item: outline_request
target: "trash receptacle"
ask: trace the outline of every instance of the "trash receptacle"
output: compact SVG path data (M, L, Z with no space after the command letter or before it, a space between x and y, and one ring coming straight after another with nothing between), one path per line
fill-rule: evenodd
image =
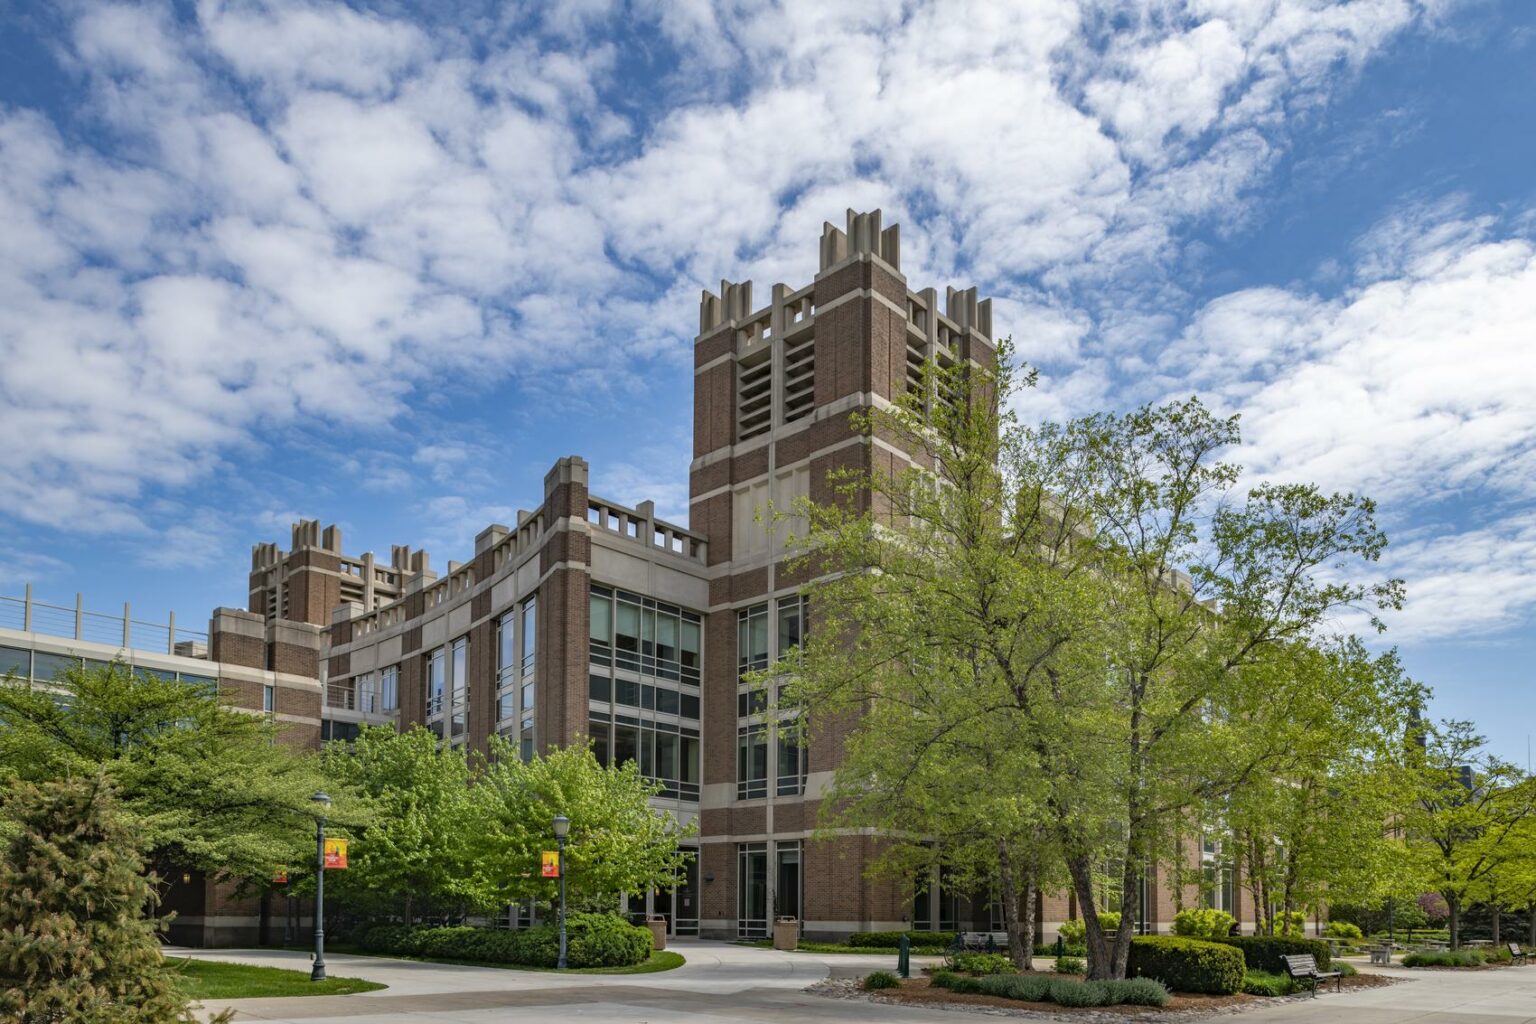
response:
M666 950L667 930L667 919L663 916L652 916L647 920L646 925L649 929L653 937L653 946L655 950Z
M777 950L792 951L798 947L799 930L798 919L792 916L785 916L776 918L773 930L773 948Z

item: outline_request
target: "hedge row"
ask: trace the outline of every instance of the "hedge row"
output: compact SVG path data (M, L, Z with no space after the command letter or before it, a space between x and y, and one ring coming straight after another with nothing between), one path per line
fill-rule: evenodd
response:
M1287 968L1283 957L1289 955L1311 954L1315 957L1320 969L1329 970L1331 954L1329 944L1321 939L1290 938L1275 936L1226 936L1210 940L1218 943L1236 947L1241 950L1248 970L1280 974L1287 973Z
M492 930L466 927L446 928L408 928L397 924L371 927L360 934L358 943L365 951L399 955L550 967L558 963L558 929L549 925L517 930ZM651 955L653 944L651 932L614 915L578 913L567 916L567 963L571 967L630 966L643 962Z
M952 945L957 937L955 932L910 931L890 931L888 932L876 932L854 933L848 937L847 944L854 947L887 948L894 949L899 947L901 936L906 935L911 946L935 947Z
M1243 952L1229 945L1202 940L1171 936L1139 936L1132 939L1127 970L1128 976L1158 979L1174 991L1198 993L1232 994L1241 989L1246 971Z
M1049 1002L1068 1007L1088 1007L1125 1005L1164 1006L1170 997L1167 988L1156 981L1145 978L1105 981L1078 981L1039 975L996 975L977 978L941 971L932 975L931 985L957 992L981 994L1027 1002Z

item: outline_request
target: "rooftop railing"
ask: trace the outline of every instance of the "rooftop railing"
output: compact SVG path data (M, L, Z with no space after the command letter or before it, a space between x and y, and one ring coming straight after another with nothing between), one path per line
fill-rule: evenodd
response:
M131 605L125 602L121 615L86 610L82 595L77 594L73 608L36 601L29 583L22 597L0 595L0 628L47 635L108 646L204 659L208 658L208 635L204 632L177 627L174 611L165 622L150 622L132 618Z

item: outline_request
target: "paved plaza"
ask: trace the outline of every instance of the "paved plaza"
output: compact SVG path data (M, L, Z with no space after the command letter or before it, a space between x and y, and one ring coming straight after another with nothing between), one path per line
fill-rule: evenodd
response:
M337 954L327 957L329 974L384 982L388 989L359 995L209 1002L208 1012L233 1007L238 1021L264 1021L279 1024L333 1020L345 1024L400 1022L452 1024L565 1021L618 1024L827 1021L890 1022L962 1022L978 1019L975 1013L902 1007L810 995L805 988L828 977L851 977L893 966L894 957L791 954L721 943L685 942L674 946L689 962L678 970L646 975L571 975L446 965ZM1536 966L1471 972L1384 971L1412 982L1309 999L1286 1000L1210 1020L1294 1024L1342 1021L1348 1024L1536 1024ZM306 954L273 950L174 950L175 955L301 969L309 967Z

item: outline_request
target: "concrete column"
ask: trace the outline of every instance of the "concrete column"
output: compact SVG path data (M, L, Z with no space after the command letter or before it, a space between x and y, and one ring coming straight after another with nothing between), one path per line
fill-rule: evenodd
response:
M123 615L123 645L125 649L131 646L131 607L129 603L125 601Z
M32 616L33 606L32 585L28 582L25 586L24 597L23 631L28 633L32 632Z
M78 640L82 639L83 623L83 595L77 592L75 614L75 629L74 638Z

